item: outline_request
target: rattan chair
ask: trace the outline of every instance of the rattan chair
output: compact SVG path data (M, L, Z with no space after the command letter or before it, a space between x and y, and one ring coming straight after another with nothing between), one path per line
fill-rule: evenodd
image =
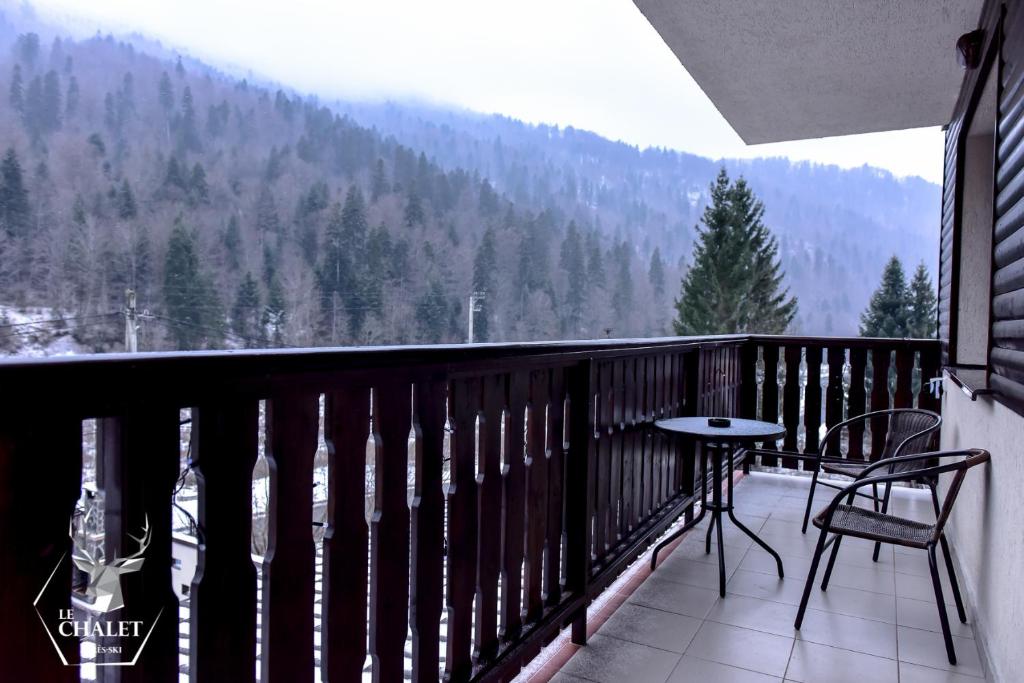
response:
M935 545L941 545L960 622L966 622L966 614L946 538L943 531L968 469L989 461L991 454L981 449L966 450L928 453L894 458L889 462L878 462L866 469L863 476L841 490L827 507L814 517L813 524L821 530L803 593L795 624L796 630L800 629L822 553L831 542L832 549L820 588L826 591L843 536L850 536L928 551L929 566L949 662L956 665L956 657L938 571ZM863 486L885 484L910 478L937 480L942 473L953 473L941 505L935 487L930 487L937 520L933 524L925 523L854 506L855 495ZM891 474L878 473L894 463L902 469ZM919 464L934 460L938 465L913 468L914 463ZM961 458L954 462L942 463L949 458Z
M819 480L819 473L823 471L830 474L844 475L856 479L868 469L875 470L878 460L874 463L850 461L838 462L827 460L826 450L833 440L841 438L842 429L858 422L866 422L878 418L888 418L888 430L880 460L891 460L897 456L918 454L929 450L933 434L941 427L941 416L929 410L908 408L875 411L853 417L837 424L828 430L820 443L814 459L805 461L805 466L811 465L814 469L801 531L806 533L816 486L821 484L838 490L844 487L825 480ZM880 510L877 484L872 487L872 495L857 492L859 496L871 498L875 511ZM891 482L886 484L884 496L881 502L881 511L886 512L891 489ZM888 473L893 474L905 468L897 463L891 466ZM876 543L873 559L877 560L879 547Z

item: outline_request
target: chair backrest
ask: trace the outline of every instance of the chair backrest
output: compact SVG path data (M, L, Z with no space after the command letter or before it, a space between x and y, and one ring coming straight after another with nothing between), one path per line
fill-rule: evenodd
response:
M881 459L923 453L931 449L933 434L941 425L941 418L937 413L921 409L894 409L889 412L888 432L882 452ZM891 472L897 472L913 468L919 464L896 464L888 470Z
M990 456L988 451L981 449L969 449L962 452L965 457L961 461L938 468L946 472L952 472L953 476L950 482L936 522L934 535L936 540L942 532L945 524L949 517L966 475L967 470L981 464L989 462Z

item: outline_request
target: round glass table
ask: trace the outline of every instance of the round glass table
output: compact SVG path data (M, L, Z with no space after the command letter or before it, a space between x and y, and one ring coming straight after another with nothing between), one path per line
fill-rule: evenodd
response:
M737 519L733 510L733 456L737 447L760 441L773 441L783 437L786 430L782 425L749 419L729 418L730 422L727 426L712 426L708 417L681 417L656 421L656 427L665 431L689 437L700 444L701 478L701 508L699 514L657 546L652 554L651 569L655 570L658 553L667 545L702 521L709 511L711 519L705 541L706 552L710 553L712 532L717 530L720 595L725 596L726 577L722 525L722 512L726 513L733 523L775 558L780 579L784 576L783 564L779 554ZM707 463L709 454L712 460L712 501L707 501ZM722 471L726 460L728 464L727 489L726 501L722 500Z

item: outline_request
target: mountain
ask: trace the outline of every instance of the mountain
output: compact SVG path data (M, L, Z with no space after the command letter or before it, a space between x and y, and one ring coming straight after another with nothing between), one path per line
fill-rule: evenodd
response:
M917 178L899 179L871 167L851 170L782 160L714 161L670 150L640 149L581 131L408 103L325 102L271 84L236 78L137 37L72 40L49 27L3 18L0 25L0 312L35 307L61 319L47 334L70 336L78 347L98 351L123 349L125 289L136 291L141 349L464 341L471 292L483 292L474 338L493 341L663 334L670 329L673 303L711 182L720 166L746 178L766 205L766 222L778 237L788 285L801 301L794 332L850 335L891 252L910 263L935 261L940 188ZM0 318L0 348L16 354L35 329Z

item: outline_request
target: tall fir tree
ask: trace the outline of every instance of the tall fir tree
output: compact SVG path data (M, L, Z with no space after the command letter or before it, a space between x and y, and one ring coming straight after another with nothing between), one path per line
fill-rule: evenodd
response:
M916 338L935 338L937 334L937 300L936 293L925 265L922 261L918 266L911 281L909 289L910 303L910 309L909 336Z
M77 112L80 96L80 91L78 81L76 77L72 75L69 80L65 100L65 119L69 120L75 116Z
M484 233L474 257L473 272L473 291L481 293L485 296L479 303L479 311L474 313L474 340L480 342L486 342L491 340L490 320L492 307L489 301L495 297L497 293L495 289L495 272L497 268L497 255L495 235L493 228L488 228Z
M201 270L198 249L194 237L179 218L175 222L169 237L164 270L164 300L169 331L178 350L188 350L218 346L222 338L223 318L219 298Z
M661 255L660 248L655 248L652 254L648 270L648 279L651 286L656 301L661 301L665 293L665 277L664 262Z
M50 70L45 74L43 85L41 115L42 119L41 124L43 130L47 132L53 132L59 129L61 125L62 110L61 101L61 87L59 77L56 71Z
M264 335L268 343L274 347L284 346L284 334L287 317L287 311L285 295L279 279L274 278L268 288L268 295L261 322Z
M232 213L226 226L223 238L223 242L229 268L233 270L237 270L241 267L242 253L242 241L240 225L237 215Z
M860 336L873 337L901 338L909 335L909 326L911 310L909 294L902 264L894 254L887 263L883 272L881 284L873 294L866 310L861 314Z
M247 348L258 346L261 342L259 339L262 313L258 285L250 272L246 272L238 290L231 314L231 327L236 336L243 340Z
M180 121L178 122L179 148L182 152L198 152L203 151L199 133L192 93L190 87L186 86L183 90Z
M702 217L703 228L697 227L698 236L692 266L682 281L680 298L676 302L677 316L673 323L675 333L682 335L722 334L748 332L779 334L785 332L796 315L797 301L783 286L784 274L779 263L777 242L762 220L765 208L742 178L731 184L724 167L710 187L711 200Z
M440 343L449 319L449 308L442 284L434 278L426 290L416 302L415 311L419 340L428 343Z
M28 192L24 182L23 173L17 154L13 148L8 148L0 165L0 229L11 237L23 237L28 234L32 223L32 215Z
M582 338L582 323L587 290L586 261L582 236L575 222L571 221L567 227L566 236L561 245L559 265L565 274L566 281L565 300L561 308L563 333L570 338Z
M386 173L383 159L378 158L374 168L371 184L371 200L374 204L384 195L390 192L390 187Z
M9 93L9 101L12 108L20 114L24 109L24 88L20 65L15 64L12 71L11 83Z
M138 215L138 210L136 201L128 179L124 179L118 192L117 201L117 207L118 217L123 220L130 220L135 219Z

